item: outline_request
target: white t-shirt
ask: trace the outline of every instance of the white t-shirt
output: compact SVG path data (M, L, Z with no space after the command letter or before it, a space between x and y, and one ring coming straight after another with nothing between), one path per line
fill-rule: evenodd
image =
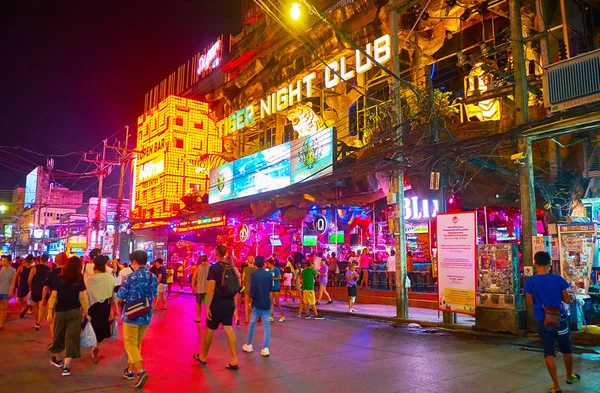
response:
M322 262L322 258L317 256L314 260L314 268L318 271L320 271L321 264Z
M386 267L388 272L395 272L396 270L396 257L394 256L389 256L387 260Z
M286 286L291 287L292 277L293 279L293 274L291 273L285 273L283 274L284 278L284 286Z
M119 272L119 277L121 285L125 281L126 277L132 273L133 271L134 270L130 267L126 267Z
M94 264L92 263L86 263L84 269L83 273L84 277L84 280L86 280L90 277L94 275L94 271L93 273L94 268ZM113 269L111 267L107 266L106 267L106 273L111 274Z

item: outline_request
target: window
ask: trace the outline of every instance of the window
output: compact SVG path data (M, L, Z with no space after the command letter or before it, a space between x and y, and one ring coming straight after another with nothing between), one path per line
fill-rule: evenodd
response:
M259 142L264 148L275 146L276 144L276 131L275 127L270 127L272 128L269 128L265 131L259 134Z
M171 206L171 211L179 211L180 209L180 204L176 203L172 203Z
M204 128L203 122L199 123L194 123L194 128L198 129L203 130Z
M184 143L183 139L175 138L175 147L178 148L182 148L184 147Z
M176 118L175 121L175 125L179 126L183 126L183 118Z
M283 143L288 142L292 140L294 136L294 130L292 124L290 123L291 124L287 124L284 126L283 139Z

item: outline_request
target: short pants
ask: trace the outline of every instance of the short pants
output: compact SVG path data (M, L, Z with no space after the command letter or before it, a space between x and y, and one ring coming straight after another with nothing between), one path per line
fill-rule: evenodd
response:
M216 330L221 324L224 326L232 326L233 315L234 313L235 307L231 308L221 308L223 307L215 308L211 308L212 320L206 320L206 327L212 330Z
M158 293L160 294L165 292L166 290L167 284L161 283L159 283L158 286Z
M554 342L557 341L559 345L560 352L564 354L571 354L572 350L570 333L567 318L561 318L560 324L560 328L545 326L543 321L536 321L536 326L542 345L544 352L544 357L552 356L556 356Z
M348 286L347 288L348 296L351 297L356 297L357 295L357 286Z
M316 304L315 295L315 294L314 290L304 290L303 293L303 303L307 305L311 305L311 306Z
M7 294L0 294L0 301L3 300L7 300L9 299L9 295Z
M197 293L196 296L196 300L197 304L202 304L206 295L206 293Z

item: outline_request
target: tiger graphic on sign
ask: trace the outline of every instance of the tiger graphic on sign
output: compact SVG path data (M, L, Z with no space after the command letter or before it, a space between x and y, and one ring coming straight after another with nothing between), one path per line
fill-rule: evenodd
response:
M293 128L297 133L299 138L301 138L316 132L322 129L326 128L326 124L319 115L316 114L312 108L312 102L308 102L306 103L298 103L291 107L291 108L288 112L287 117L292 123Z

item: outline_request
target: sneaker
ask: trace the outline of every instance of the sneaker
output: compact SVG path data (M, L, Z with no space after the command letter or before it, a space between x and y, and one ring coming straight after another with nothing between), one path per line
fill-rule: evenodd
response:
M134 370L131 370L130 372L129 368L126 368L123 373L123 377L129 380L133 380L135 378L135 374Z
M69 366L65 366L63 367L62 376L69 376L71 374L70 369L70 367Z
M301 318L302 316L302 315L300 312L297 316L297 318Z
M581 378L579 374L572 374L570 379L566 380L566 383L570 385L571 384L573 384L579 382Z
M266 357L270 356L270 352L268 348L263 348L261 351L261 356Z
M280 317L279 322L284 322L285 321L285 317L281 316L283 317Z
M309 314L308 313L305 317L305 319L311 319L311 315Z
M275 320L274 317L269 317L269 321L272 322L276 321Z
M242 349L244 352L251 353L253 352L253 348L252 344L243 344Z
M323 320L325 319L322 315L318 315L313 319L318 320Z
M320 305L320 302L318 301L317 300L316 305Z
M64 364L62 360L59 360L55 357L57 356L52 356L51 360L51 364L58 368L62 368Z
M354 313L359 311L357 310L353 308L352 307L352 312L354 312Z
M36 324L35 326L35 330L38 331L42 330L41 329L41 328L40 324Z
M139 374L136 382L134 385L135 388L142 388L147 381L149 377L148 373L144 370L142 370Z
M329 305L333 303L333 301L331 300L329 301L325 304Z

